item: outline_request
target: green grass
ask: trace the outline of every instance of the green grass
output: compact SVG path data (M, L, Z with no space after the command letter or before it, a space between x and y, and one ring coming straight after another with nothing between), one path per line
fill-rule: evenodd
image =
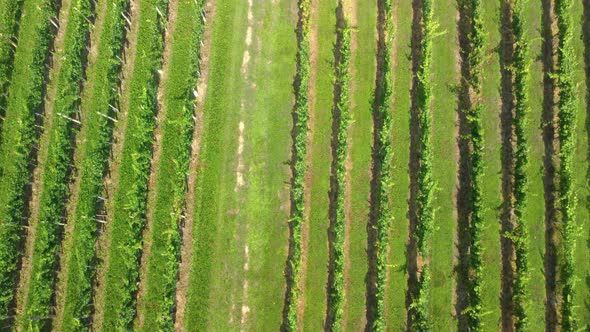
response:
M331 133L332 119L331 112L333 101L333 81L334 77L333 64L334 60L333 51L333 46L336 40L336 1L329 0L319 2L317 6L317 12L312 14L312 30L316 29L318 48L317 52L315 94L315 104L310 106L314 124L310 126L313 137L312 144L308 145L311 161L308 171L311 177L310 185L307 189L310 193L310 203L308 223L309 234L307 248L307 256L303 289L304 305L302 326L306 330L317 331L322 329L326 310L326 297L328 250L328 232L329 220L328 215L329 203L331 152Z
M290 11L293 2L289 0L282 0L271 6L271 1L255 3L254 15L261 18L260 37L262 44L262 55L252 58L252 80L257 84L256 93L249 89L244 96L255 95L254 99L247 108L245 120L246 140L244 155L247 170L245 174L246 184L243 213L239 214L247 224L245 232L250 254L249 271L244 273L249 283L249 289L246 302L250 309L245 330L258 331L266 331L277 330L281 324L285 279L282 273L287 254L288 187L284 184L288 182L290 173L285 163L289 158L291 139L289 133L291 129L292 93L291 85L293 80L296 46L293 28L296 23L294 13ZM238 291L243 291L243 280Z
M47 61L50 47L55 31L49 21L57 16L56 2L49 0L27 0L23 6L23 13L31 23L22 25L19 31L20 42L15 55L13 77L9 91L8 107L3 127L1 153L3 159L0 186L0 222L0 317L5 318L9 314L15 293L16 278L23 237L23 228L26 218L27 199L26 190L32 177L31 156L39 138L38 132L34 125L36 121L35 113L40 112L42 105Z
M243 74L240 69L245 49L244 37L247 29L247 3L235 1L217 3L216 15L212 29L212 46L210 62L210 77L204 113L204 128L195 202L194 242L185 326L188 331L217 330L240 330L242 305L248 305L249 311L244 330L276 330L280 327L285 283L283 271L286 254L288 211L286 201L288 197L288 166L284 163L289 159L292 98L291 84L294 71L295 37L293 30L295 23L291 3L284 0L271 5L269 1L253 4L252 44L248 49L250 57L247 74ZM241 120L244 124L244 187L236 187L236 176L239 124ZM250 255L248 270L244 270L246 244ZM244 283L247 279L249 288L244 293Z
M437 331L446 331L456 329L456 322L452 316L453 309L454 287L453 259L455 247L453 242L456 220L454 192L455 193L458 155L456 155L457 143L455 138L456 128L455 129L457 102L451 87L458 81L456 58L458 51L456 25L455 20L447 18L456 16L456 4L454 0L442 0L436 2L434 6L434 20L440 24L438 31L445 33L433 39L433 59L432 74L433 80L432 125L433 149L433 166L436 189L433 203L436 208L435 221L435 228L432 240L431 253L431 291L430 314L432 318L432 330ZM453 98L448 97L453 94Z
M369 217L369 206L368 202L370 186L371 145L364 142L370 142L372 138L371 131L373 126L371 108L372 95L375 81L375 56L367 56L376 52L375 34L376 26L376 5L374 1L362 0L357 3L357 20L356 27L352 26L356 47L353 51L352 60L351 103L351 123L349 131L349 137L352 146L349 152L349 157L352 167L350 174L350 194L348 198L350 206L350 227L346 229L348 233L349 245L346 257L348 266L345 275L345 291L346 297L344 309L345 324L343 330L364 330L365 307L366 301L365 295L366 287L365 280L367 269L367 257L366 253L367 243L366 225Z
M586 204L590 194L587 179L589 165L588 160L588 137L586 105L587 87L582 83L585 79L584 65L584 44L582 38L582 21L583 5L581 1L574 1L572 8L572 40L574 55L574 64L573 81L575 85L575 91L578 101L576 110L577 114L576 122L575 147L573 162L574 188L578 201L576 212L576 220L574 229L575 247L573 258L573 263L575 267L575 282L574 286L575 292L573 313L577 320L578 328L585 328L590 325L589 290L588 277L590 273L590 262L588 258L590 254L590 226L588 222L590 215L590 205Z
M156 99L158 85L157 72L161 68L163 47L163 33L166 17L160 16L157 9L165 16L167 11L167 0L142 0L139 5L137 47L134 70L131 77L130 86L128 121L121 159L120 178L114 198L114 214L109 221L113 223L110 235L111 238L106 269L106 284L103 298L108 299L105 303L98 304L104 307L103 329L108 331L120 329L129 329L136 313L136 293L138 288L139 268L139 261L142 245L142 233L145 223L147 200L148 181L155 123Z
M215 289L215 282L221 268L218 264L222 251L228 266L241 266L235 258L241 250L234 245L228 246L236 225L235 217L228 214L228 201L235 185L234 173L236 167L228 162L235 155L237 140L234 136L238 129L238 123L234 110L239 109L239 100L229 91L235 91L238 87L235 78L239 73L239 68L245 46L242 37L245 33L245 2L239 7L236 2L217 3L215 18L212 25L212 45L209 65L210 69L203 121L204 128L199 163L198 173L195 198L195 212L193 230L193 250L185 316L185 329L192 331L201 331L209 327L220 330L227 326L229 305L229 294L228 275L217 282L225 292ZM228 306L221 312L212 309L210 298L216 295L220 305ZM225 236L223 242L220 236Z
M163 106L166 112L163 124L160 163L157 167L157 177L155 185L155 199L153 209L153 221L151 229L151 249L147 267L146 293L141 301L143 305L140 309L145 319L141 327L143 331L172 330L174 326L173 314L180 248L179 224L183 209L192 138L194 99L193 92L196 88L200 44L203 34L204 22L200 18L204 3L191 0L181 0L178 5L176 23L171 36L171 55L164 89Z
M95 248L98 227L97 216L101 211L102 201L98 198L103 190L103 179L109 155L113 129L113 122L98 113L116 117L115 113L109 105L118 107L119 97L117 90L119 73L122 66L118 59L122 54L125 31L125 21L121 13L125 13L129 4L129 0L118 0L108 5L98 41L98 55L95 62L91 63L88 70L88 81L92 82L85 90L81 105L83 126L81 133L86 138L77 148L81 157L76 166L79 171L79 186L73 219L68 221L74 224L71 240L71 246L61 273L65 280L63 317L61 323L64 331L88 329L89 319L93 311L92 304L92 284L97 266Z
M543 191L543 164L544 146L542 138L541 124L543 93L543 86L537 82L542 82L543 76L542 63L539 59L541 54L541 36L539 30L531 27L541 27L541 18L542 6L529 6L525 12L525 17L529 27L526 31L528 37L530 50L529 55L531 63L530 71L529 98L531 110L528 115L528 140L530 144L528 173L529 177L529 193L525 224L529 225L529 236L530 240L529 249L529 259L531 278L529 286L529 317L534 318L530 320L530 329L535 330L543 330L545 326L545 307L543 301L538 301L545 298L545 279L543 274L544 264L543 254L545 249L545 222L544 213L545 209Z
M394 220L391 228L389 281L388 300L386 307L388 326L388 331L400 331L404 329L407 316L405 302L407 287L406 250L406 242L409 224L408 220L409 160L410 140L410 88L412 73L410 57L411 51L410 45L412 22L412 2L399 0L394 3L397 14L397 25L395 29L395 59L393 121L394 128L393 133L393 204L393 212Z
M500 114L501 110L500 92L500 77L499 54L493 50L494 45L498 45L500 41L499 23L500 3L496 1L482 1L482 20L486 42L483 48L483 58L481 70L481 75L483 111L481 115L485 141L484 158L484 175L482 179L482 197L484 206L483 217L483 228L481 236L482 255L481 292L481 320L483 329L499 329L500 315L500 298L501 264L500 239L500 212L497 208L502 204L501 179L502 179Z
M39 213L31 265L31 276L22 319L22 329L27 330L36 330L47 328L50 322L46 317L50 317L55 281L55 271L58 261L58 252L63 231L63 216L66 209L69 192L69 177L74 149L72 136L77 132L73 119L78 118L78 110L84 73L85 60L84 53L87 46L90 32L90 20L93 14L93 9L90 0L78 0L73 2L69 9L68 21L65 34L62 62L56 83L58 93L53 105L52 122L51 130L48 134L48 155L43 166L43 181L41 188Z

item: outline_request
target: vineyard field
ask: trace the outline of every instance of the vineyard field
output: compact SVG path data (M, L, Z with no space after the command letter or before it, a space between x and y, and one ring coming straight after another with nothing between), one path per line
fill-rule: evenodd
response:
M0 329L10 331L456 331L590 331L590 0L0 0Z

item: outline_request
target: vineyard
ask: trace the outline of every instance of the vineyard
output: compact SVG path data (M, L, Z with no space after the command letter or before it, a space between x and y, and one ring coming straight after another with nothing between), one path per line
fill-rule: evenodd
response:
M0 0L0 329L12 331L563 331L590 331L590 0Z

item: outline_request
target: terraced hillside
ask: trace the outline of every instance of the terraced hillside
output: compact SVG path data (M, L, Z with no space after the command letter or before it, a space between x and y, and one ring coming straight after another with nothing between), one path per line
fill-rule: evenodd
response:
M590 325L590 0L103 0L0 0L0 326L3 330L38 331L586 331Z

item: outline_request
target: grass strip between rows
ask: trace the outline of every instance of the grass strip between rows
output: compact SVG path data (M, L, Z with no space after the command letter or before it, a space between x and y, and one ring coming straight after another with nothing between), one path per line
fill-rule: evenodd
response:
M194 102L198 77L200 72L200 52L205 23L204 12L204 0L179 0L176 28L172 37L171 56L169 65L170 71L164 87L163 105L166 109L166 117L163 127L162 150L155 188L156 195L153 218L151 255L148 262L145 307L145 320L142 329L146 331L172 331L174 327L174 300L180 254L181 239L179 225L184 212L193 128Z
M104 313L102 329L106 331L124 330L131 329L133 320L136 314L136 294L138 290L139 268L139 261L143 244L142 237L146 216L148 184L150 171L157 105L158 75L161 68L164 43L164 29L166 25L168 4L168 0L142 0L140 4L137 46L134 71L131 76L129 100L128 121L121 160L119 184L114 197L114 214L110 220L113 224L110 235L111 237L106 274Z
M71 169L76 129L82 84L85 77L85 60L93 13L93 6L91 0L74 0L69 10L68 23L65 35L64 48L60 70L57 79L57 95L53 106L52 125L50 130L47 159L43 167L43 182L41 186L39 214L34 245L28 294L25 303L22 325L23 330L43 330L49 328L56 273L60 243L63 232L64 219L69 193L69 177Z
M7 114L3 126L0 154L3 159L0 186L0 263L0 319L6 320L13 306L20 259L23 251L24 229L28 215L27 209L33 166L31 161L36 155L35 151L39 138L39 131L36 126L37 118L41 114L50 48L56 32L55 24L58 11L58 2L53 0L26 0L23 6L23 16L26 15L29 24L22 25L19 31L19 44L15 55L13 77L9 91Z
M68 220L74 224L69 260L65 265L67 269L64 277L66 281L62 326L65 331L89 330L92 312L92 284L96 271L97 264L95 251L100 219L97 215L102 211L103 201L99 198L104 188L104 177L109 156L114 124L120 97L119 93L120 73L122 66L121 56L125 40L126 28L124 16L128 12L129 0L115 0L108 4L97 51L98 55L91 74L88 78L94 82L87 93L89 97L82 100L83 128L86 138L78 148L82 151L79 165L76 165L80 172L78 197L75 204L73 220Z

